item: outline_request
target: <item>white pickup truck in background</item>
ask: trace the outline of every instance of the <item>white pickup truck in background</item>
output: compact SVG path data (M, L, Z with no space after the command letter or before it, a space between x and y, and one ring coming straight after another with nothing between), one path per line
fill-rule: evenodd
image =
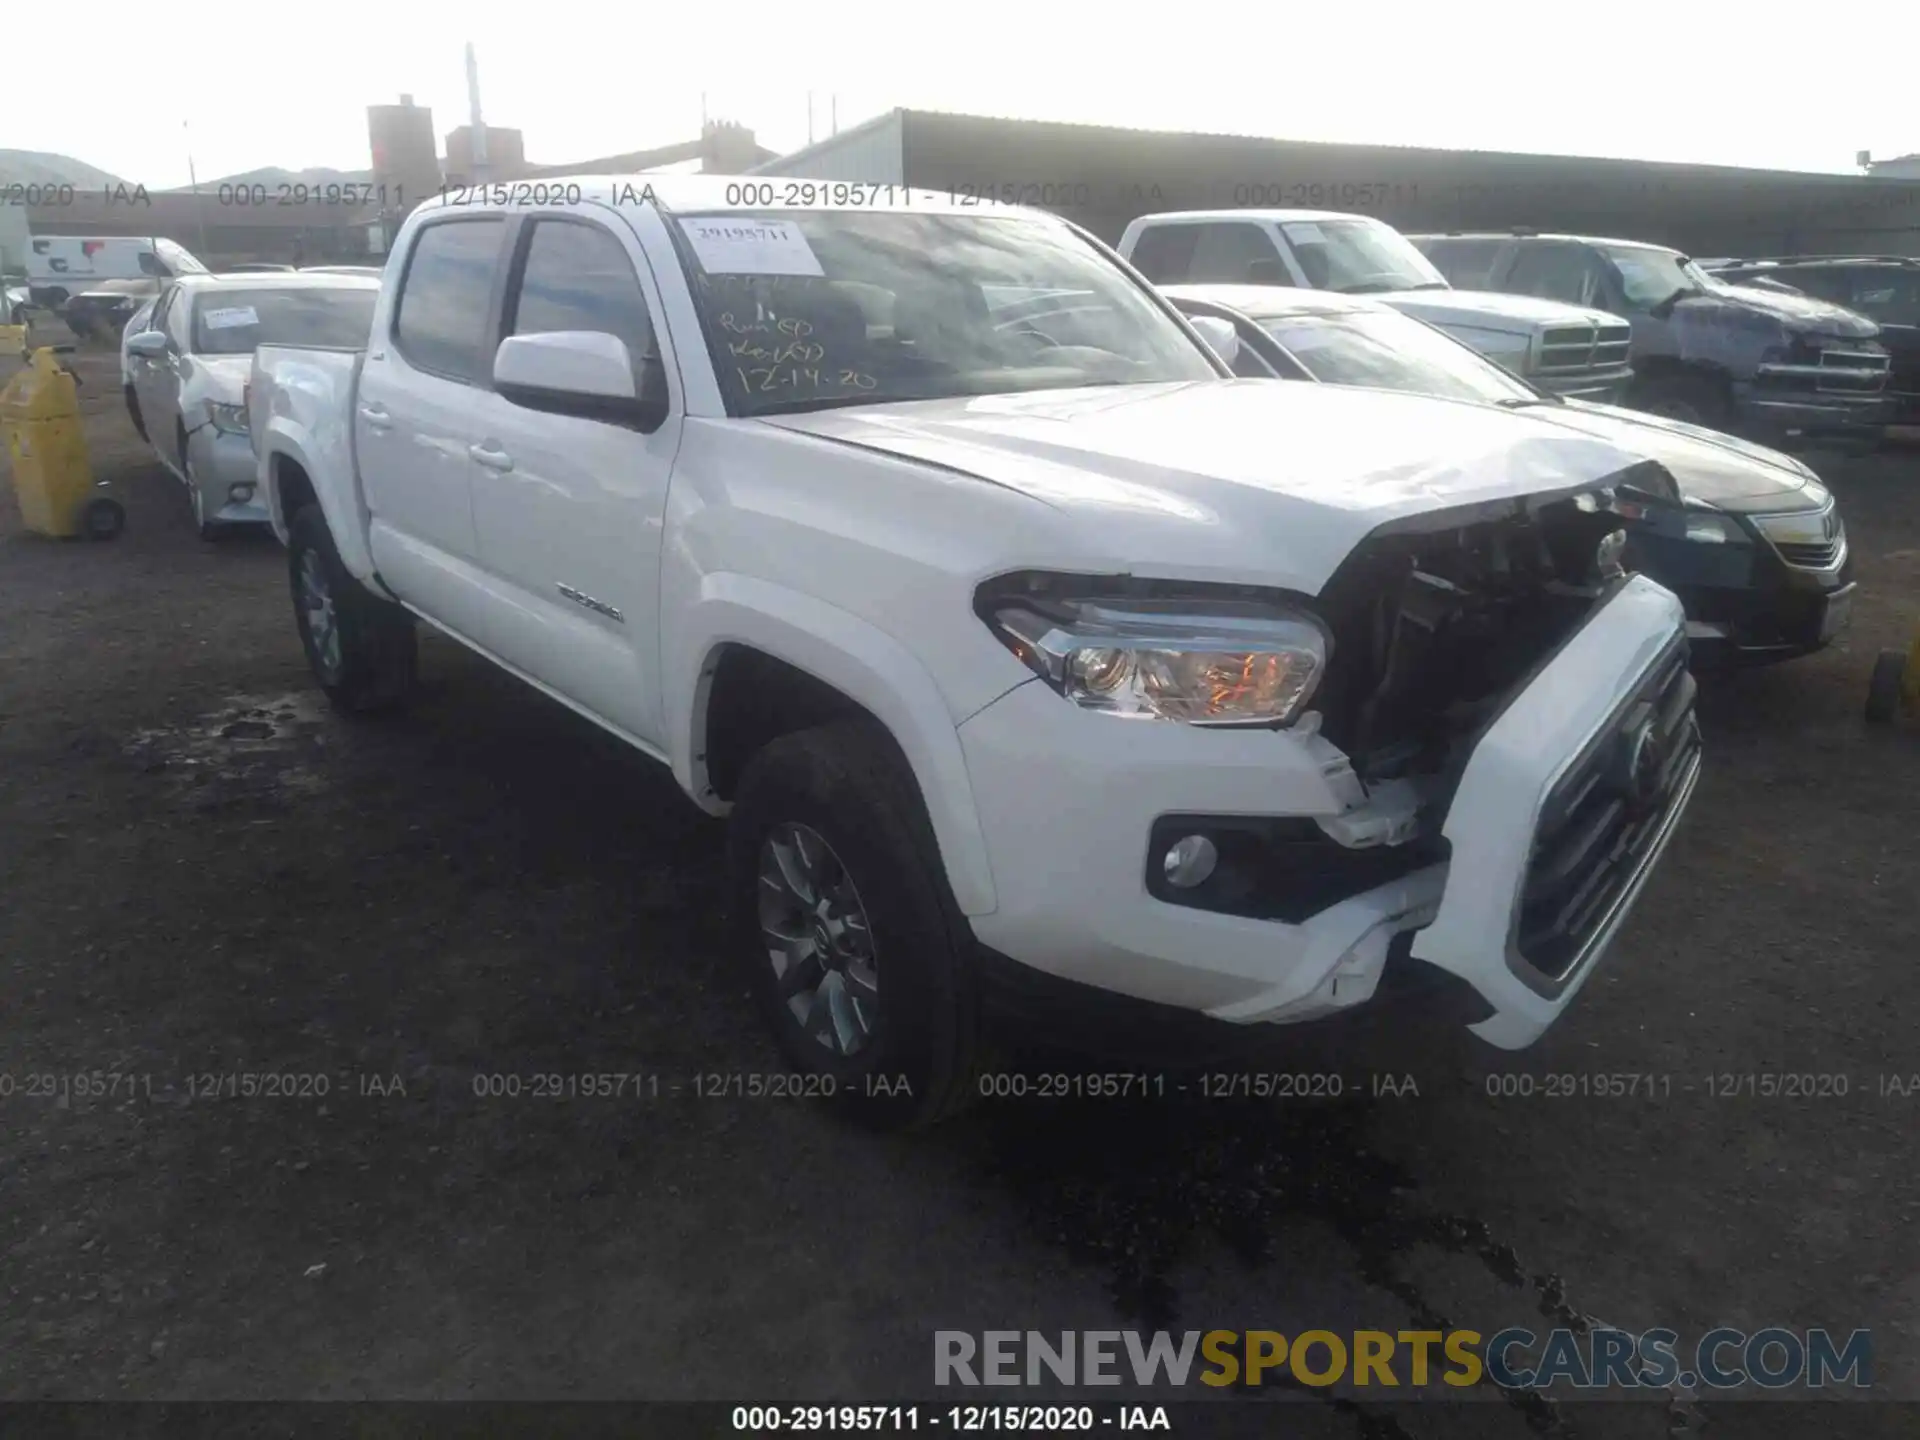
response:
M1414 244L1387 224L1369 216L1311 210L1237 210L1154 213L1132 220L1121 237L1119 252L1156 285L1211 283L1274 285L1371 296L1442 330L1548 393L1603 403L1619 403L1633 380L1630 321L1603 311L1527 296L1455 289Z
M923 1123L969 1098L991 1001L1044 995L1078 1017L1109 1005L1154 1017L1282 1023L1332 1014L1422 980L1464 1002L1476 1034L1508 1049L1529 1044L1560 1015L1604 953L1675 829L1700 764L1680 606L1657 584L1618 572L1614 489L1671 487L1658 465L1521 414L1409 395L1232 378L1190 324L1086 234L1056 217L861 186L858 206L751 210L719 176L555 182L556 206L421 205L397 235L365 352L260 347L251 373L250 428L275 528L287 544L299 632L320 685L349 711L398 703L413 682L421 618L664 763L697 804L730 820L731 893L744 969L789 1060L875 1120Z

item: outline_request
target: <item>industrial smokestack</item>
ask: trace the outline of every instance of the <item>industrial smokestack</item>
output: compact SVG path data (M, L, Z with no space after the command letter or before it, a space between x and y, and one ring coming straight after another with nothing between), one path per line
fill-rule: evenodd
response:
M470 109L471 147L471 162L475 180L485 179L488 167L487 134L482 113L476 53L473 44L470 40L465 46L465 57Z

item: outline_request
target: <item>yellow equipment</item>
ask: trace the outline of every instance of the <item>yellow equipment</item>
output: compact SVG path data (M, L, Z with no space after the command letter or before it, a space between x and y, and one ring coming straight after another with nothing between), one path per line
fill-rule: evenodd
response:
M69 346L44 346L32 351L25 366L0 392L0 429L11 464L13 484L24 523L29 530L53 537L85 536L99 541L116 537L124 526L124 509L117 500L98 492L105 487L94 482L81 422L76 378L56 357L73 349Z

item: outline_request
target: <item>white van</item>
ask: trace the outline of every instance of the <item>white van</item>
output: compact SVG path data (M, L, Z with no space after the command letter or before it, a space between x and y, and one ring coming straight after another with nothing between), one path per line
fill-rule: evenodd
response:
M34 305L59 310L69 298L108 280L166 279L189 273L206 273L206 267L181 246L168 239L157 237L33 236L29 243L26 262L29 292Z

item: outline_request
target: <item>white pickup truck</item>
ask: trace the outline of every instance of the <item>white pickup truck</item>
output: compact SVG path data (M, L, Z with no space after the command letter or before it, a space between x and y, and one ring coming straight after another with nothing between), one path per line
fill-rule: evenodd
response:
M1680 604L1660 586L1619 572L1613 491L1671 485L1663 471L1612 445L1513 413L1411 395L1234 379L1191 325L1084 232L1053 216L857 185L803 187L816 205L742 207L770 187L701 175L554 183L554 206L424 204L395 238L366 352L259 347L248 396L261 483L289 557L297 626L319 684L348 711L397 703L415 678L415 618L426 621L662 762L699 806L727 817L740 960L790 1061L876 1120L924 1123L975 1093L983 1023L998 1007L1161 1021L1292 1022L1425 984L1495 1046L1526 1046L1560 1015L1606 949L1672 835L1700 761Z
M1369 216L1315 210L1238 210L1153 213L1130 221L1119 242L1119 253L1157 285L1203 283L1255 284L1370 295L1441 330L1545 391L1604 404L1621 402L1633 380L1630 321L1604 311L1532 296L1455 289L1414 243L1382 221Z

